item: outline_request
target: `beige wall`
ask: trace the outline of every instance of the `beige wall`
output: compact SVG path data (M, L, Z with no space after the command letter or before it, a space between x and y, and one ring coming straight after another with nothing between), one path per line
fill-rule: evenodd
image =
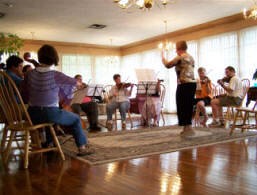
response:
M231 16L220 19L188 28L173 32L163 35L144 40L120 47L111 47L95 45L74 43L60 42L47 41L29 40L25 40L24 46L21 50L21 54L26 51L37 51L39 47L45 44L50 44L56 47L59 53L74 54L102 55L112 55L123 56L156 48L158 44L162 41L167 39L174 42L178 40L195 40L200 38L219 34L238 30L249 27L257 25L257 21L253 20L245 20L241 14L237 14L232 16Z

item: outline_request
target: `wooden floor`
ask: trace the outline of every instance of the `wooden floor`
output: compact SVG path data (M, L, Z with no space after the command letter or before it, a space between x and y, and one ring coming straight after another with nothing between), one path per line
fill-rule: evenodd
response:
M86 194L164 194L244 194L257 194L257 151L256 138L253 138L244 140L193 149L179 151L166 154L156 155L139 159L127 160L96 166L92 166L77 160L67 157L63 163L55 154L32 156L28 170L23 170L21 162L18 158L13 160L9 163L8 168L4 167L2 161L0 163L0 195L4 194L8 195L19 194L71 194L75 195ZM167 116L168 124L174 122L174 116Z

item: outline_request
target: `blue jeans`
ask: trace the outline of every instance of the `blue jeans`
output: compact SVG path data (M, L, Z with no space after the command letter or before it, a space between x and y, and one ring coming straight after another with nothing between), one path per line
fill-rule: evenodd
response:
M74 137L77 147L87 144L87 139L85 134L82 128L79 116L75 114L74 113L59 109L58 107L29 107L28 110L29 113L33 124L48 123L54 123L59 125L68 126L72 128L73 137ZM46 138L48 142L51 137L48 130L47 132L46 130Z
M126 120L126 113L129 109L130 105L131 104L127 101L123 102L111 102L107 104L106 108L107 116L107 120L112 120L112 116L116 109L119 108L119 111L121 116L121 120L124 121Z

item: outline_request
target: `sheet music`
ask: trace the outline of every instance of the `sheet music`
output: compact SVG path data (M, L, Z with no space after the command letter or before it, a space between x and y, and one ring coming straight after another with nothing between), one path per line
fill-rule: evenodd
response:
M87 97L88 89L87 87L83 89L80 89L74 92L74 94L73 98L71 102L71 106L73 104L81 104L83 100L85 97L86 95Z
M137 93L140 94L146 94L146 90L147 88L147 93L148 95L152 95L156 94L156 89L157 83L156 81L154 82L139 82L137 86Z
M104 85L100 84L90 84L88 87L87 96L102 96L102 92L104 87Z
M144 81L142 82L151 81L157 81L156 74L154 70L155 69L135 69L136 74L138 82L139 81Z

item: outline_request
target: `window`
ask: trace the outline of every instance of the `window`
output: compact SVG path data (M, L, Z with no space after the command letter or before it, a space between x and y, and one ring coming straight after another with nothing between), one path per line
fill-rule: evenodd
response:
M199 58L199 66L205 67L207 71L208 76L210 77L212 81L216 81L218 79L222 78L224 75L224 71L225 67L229 66L233 66L237 71L238 69L238 47L237 34L235 33L229 33L227 34L226 34L210 37L205 38L200 40L199 43L200 47Z
M91 57L86 55L63 55L62 58L62 71L63 73L69 75L67 76L73 77L77 74L78 74L82 75L83 79L83 82L88 83L92 80L92 74Z

